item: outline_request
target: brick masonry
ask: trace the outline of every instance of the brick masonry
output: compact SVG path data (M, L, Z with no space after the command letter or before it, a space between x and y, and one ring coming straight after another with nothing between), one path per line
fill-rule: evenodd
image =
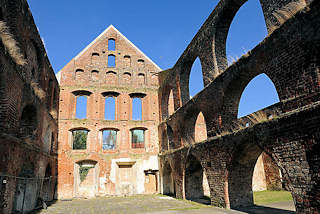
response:
M57 157L58 125L57 118L58 108L59 86L54 72L46 55L45 50L26 1L12 1L2 0L0 4L0 22L1 26L0 41L0 180L0 213L9 213L22 210L22 199L25 193L25 198L23 210L26 212L32 210L35 206L39 196L45 200L52 200L55 193L57 170ZM50 176L52 181L46 182Z
M180 198L188 198L189 191L202 191L196 181L193 186L187 183L191 180L188 176L196 176L197 170L192 174L188 168L190 160L200 163L207 176L210 189L211 204L234 209L241 206L249 206L253 204L252 185L253 171L259 156L264 152L262 158L266 175L266 185L270 188L280 188L278 168L280 169L284 187L292 193L297 213L319 213L320 202L319 173L319 101L320 35L319 31L320 17L320 3L315 1L280 1L260 0L269 34L262 42L232 65L227 68L226 49L225 44L231 22L237 11L246 1L221 0L178 60L173 68L161 72L159 78L160 82L159 97L161 121L159 126L160 154L160 173L164 179L163 190ZM243 90L254 77L262 73L266 74L273 81L281 102L237 120L239 102ZM191 67L198 56L202 66L203 80L206 88L190 99L188 86ZM201 112L203 116L207 132L206 139L199 142L195 140L199 134L197 119ZM288 10L296 15L277 17L276 14L287 14Z
M58 169L59 177L58 198L91 197L102 195L126 195L158 192L159 179L158 174L158 162L157 155L159 151L158 144L158 131L157 127L159 123L158 98L158 73L160 69L128 40L114 27L110 26L77 56L68 63L59 73L61 91L60 98L59 127L59 154ZM89 130L86 150L72 150L72 130L80 128ZM83 161L95 161L96 168L90 171L86 179L90 179L90 173L94 173L95 181L85 181L92 184L84 188L85 183L79 182L79 170L77 166ZM117 130L117 137L116 148L112 150L102 150L102 131L106 129ZM86 119L76 119L76 97L82 93L87 95L87 112ZM145 144L143 148L133 148L131 144L131 130L136 128L145 129ZM115 97L115 120L105 120L105 98L109 96ZM141 97L142 105L142 120L132 120L132 101L135 96ZM115 56L115 66L108 65L108 58L111 54ZM108 45L111 38L115 41L115 49L110 51ZM83 70L78 74L79 69Z

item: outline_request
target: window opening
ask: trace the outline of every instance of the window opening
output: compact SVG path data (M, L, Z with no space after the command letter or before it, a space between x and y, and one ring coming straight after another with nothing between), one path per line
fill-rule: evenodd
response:
M85 119L87 115L87 97L85 96L78 96L76 99L76 119Z
M73 149L76 150L85 150L87 147L87 139L88 131L86 130L74 130L72 131L72 135Z
M113 39L109 39L108 42L108 50L113 51L115 51L115 40Z
M102 132L103 138L103 142L102 144L103 150L114 150L116 147L117 135L117 131L115 130L105 130Z
M141 98L138 98L136 97L132 99L132 120L142 120L142 103Z
M115 67L116 63L115 62L115 55L108 55L108 67Z
M106 97L105 100L105 120L115 120L115 98L113 97Z
M131 130L132 140L132 148L144 148L145 136L144 137L145 133L145 130L139 129L133 129L135 130Z

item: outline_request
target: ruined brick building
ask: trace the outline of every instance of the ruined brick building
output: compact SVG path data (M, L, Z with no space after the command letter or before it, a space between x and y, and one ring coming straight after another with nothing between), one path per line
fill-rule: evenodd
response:
M230 25L235 15L246 0L221 0L176 63L173 68L161 72L159 78L160 83L159 96L161 121L159 126L160 154L160 172L163 179L162 192L174 194L179 198L200 198L204 195L202 174L204 170L207 178L210 192L211 204L229 208L253 205L252 182L253 171L259 156L264 152L273 160L279 168L285 185L293 197L297 213L320 213L320 176L319 171L320 161L320 137L319 133L320 111L319 101L320 85L320 2L309 0L292 0L280 1L260 0L269 35L252 50L230 66L227 65L226 42ZM238 119L237 116L240 98L244 89L252 79L261 74L265 74L272 80L279 96L280 102L252 114ZM188 85L192 65L197 58L201 60L203 79L206 88L190 99ZM201 141L195 140L197 135L196 121L199 115L204 115L208 139ZM174 111L168 109L170 93L174 99Z
M54 72L46 55L45 50L26 1L17 1L1 0L0 5L0 213L27 212L37 206L38 198L48 201L53 199L56 187L57 165L57 148L58 124L57 119L59 88Z
M210 195L211 204L229 208L253 205L252 191L254 167L263 169L268 178L264 185L280 185L280 174L285 187L292 193L297 213L320 213L320 199L319 175L320 161L320 100L320 2L311 0L288 0L282 1L260 0L269 35L262 42L232 65L227 66L226 41L230 25L236 13L247 0L221 0L173 67L163 72L112 25L108 28L57 74L60 88L48 60L28 6L25 0L1 0L0 5L0 131L0 212L28 211L37 206L38 198L47 201L55 196L62 199L103 195L125 195L160 192L174 195L179 198L195 199ZM243 90L253 78L261 74L267 75L275 85L280 102L245 117L237 118L239 102ZM188 86L191 66L198 57L201 62L205 88L195 96L190 99ZM58 175L58 184L54 181Z
M58 171L59 177L58 194L59 198L90 197L101 195L127 195L158 192L159 187L158 158L158 127L159 122L158 101L158 73L161 69L155 64L114 27L110 26L78 55L67 64L57 75L60 80L61 93L60 94ZM80 143L80 135L85 139Z

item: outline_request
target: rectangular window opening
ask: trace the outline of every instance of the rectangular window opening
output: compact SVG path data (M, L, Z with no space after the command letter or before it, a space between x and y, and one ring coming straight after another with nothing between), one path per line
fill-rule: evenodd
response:
M133 98L132 101L132 120L142 120L142 103L141 98Z
M115 120L115 98L113 97L106 97L105 100L105 120Z
M87 139L88 131L86 130L74 130L73 132L72 130L73 149L76 150L85 150L87 147Z
M103 142L102 144L103 150L114 150L116 147L117 135L117 131L115 130L104 130L103 133Z
M76 119L86 119L87 113L87 97L85 96L78 96L76 99Z
M137 130L133 130L131 131L132 139L132 148L144 148L145 136L144 137L145 130L135 129Z

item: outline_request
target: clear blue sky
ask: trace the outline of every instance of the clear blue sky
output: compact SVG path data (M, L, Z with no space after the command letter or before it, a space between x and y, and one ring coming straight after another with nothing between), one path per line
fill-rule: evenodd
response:
M46 47L49 59L56 73L111 24L113 25L157 64L163 69L167 69L173 66L218 2L217 0L202 0L197 2L189 0L185 1L174 1L170 0L154 1L147 0L131 1L113 1L57 0L53 1L27 0ZM265 37L267 33L259 0L249 0L240 10L232 23L227 41L227 53L229 61L239 58L243 54L257 45ZM259 76L252 81L244 92L240 105L239 116L245 115L278 101L274 86L265 76ZM195 63L192 69L190 87L190 94L194 96L203 86L199 63Z

